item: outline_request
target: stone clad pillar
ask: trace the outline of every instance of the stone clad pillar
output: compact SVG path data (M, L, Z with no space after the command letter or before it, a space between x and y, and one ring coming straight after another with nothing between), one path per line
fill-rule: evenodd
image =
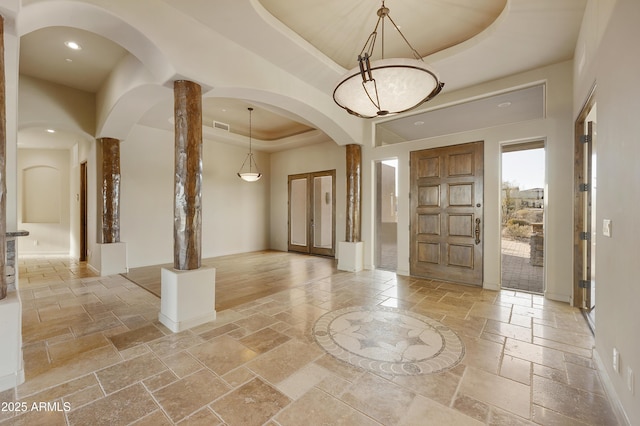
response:
M201 233L202 211L201 195L202 175L202 106L200 85L189 81L175 81L174 87L175 149L174 212L174 269L163 268L161 272L161 309L158 321L174 332L178 332L208 322L215 320L215 269L210 267L201 267Z
M102 146L102 189L103 199L102 222L102 243L116 243L120 242L120 185L121 181L120 168L120 140L111 138L100 138L99 141Z
M346 146L346 162L347 192L347 206L346 229L346 242L359 242L361 234L361 170L362 166L361 161L361 145L351 144Z
M361 178L362 169L361 146L356 144L351 144L346 146L346 180L347 200L346 223L346 238L344 242L340 242L338 248L338 269L355 272L362 270L364 262L364 244L360 241L361 235Z
M102 242L96 245L94 264L97 268L101 276L124 273L128 272L126 243L120 242L120 200L121 184L120 161L120 140L113 138L104 137L96 140L99 152L102 158L102 166L100 172L102 179Z
M7 295L7 285L5 271L6 243L6 193L7 189L6 180L6 111L5 107L6 103L5 82L4 42L4 18L0 15L0 276L0 300L5 299Z
M181 80L174 83L175 152L174 220L174 268L178 270L192 270L201 267L201 221L202 143L202 113L201 88L198 84L188 81Z

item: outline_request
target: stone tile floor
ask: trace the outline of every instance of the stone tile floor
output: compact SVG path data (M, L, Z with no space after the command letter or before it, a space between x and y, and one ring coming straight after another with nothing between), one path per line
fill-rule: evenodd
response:
M501 282L502 288L527 291L537 293L543 293L544 279L542 266L535 266L530 264L530 246L528 241L525 242L502 238L502 273Z
M94 277L80 266L58 259L33 259L20 262L20 290L23 303L23 333L26 382L17 388L0 393L3 406L19 409L0 412L1 425L321 425L472 425L476 424L507 425L613 425L618 424L604 391L592 357L593 338L580 312L565 304L549 301L538 295L513 291L488 291L472 287L398 276L387 271L340 272L303 282L292 288L218 313L218 320L175 334L157 322L159 299L121 276ZM465 345L464 359L452 369L437 374L391 375L357 368L326 353L311 336L315 322L325 313L346 307L376 305L397 308L431 318L455 331Z

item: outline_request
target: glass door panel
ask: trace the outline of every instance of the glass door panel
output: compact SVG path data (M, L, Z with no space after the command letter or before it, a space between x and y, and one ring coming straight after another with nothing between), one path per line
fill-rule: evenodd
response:
M307 193L308 181L307 177L289 179L289 202L290 246L297 246L297 248L289 248L290 250L301 251L307 251L308 243L308 229L309 225L307 207Z

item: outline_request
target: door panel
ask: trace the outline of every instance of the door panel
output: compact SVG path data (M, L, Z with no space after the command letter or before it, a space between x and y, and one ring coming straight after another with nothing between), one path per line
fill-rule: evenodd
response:
M335 250L335 170L329 171L289 175L289 227L288 250L305 253L329 256L334 256Z
M307 210L308 200L307 187L308 185L306 175L305 177L293 178L289 180L289 200L290 213L289 215L290 231L289 245L307 248L308 244L307 238L308 234L308 214ZM289 249L292 250L291 246Z
M412 275L477 285L482 285L483 272L482 268L483 178L483 142L477 142L468 144L411 152L411 246L410 271Z

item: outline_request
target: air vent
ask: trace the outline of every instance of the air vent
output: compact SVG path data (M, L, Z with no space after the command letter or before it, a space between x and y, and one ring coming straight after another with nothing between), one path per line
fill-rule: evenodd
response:
M213 127L219 129L229 132L230 130L230 125L228 124L216 121L213 122Z

